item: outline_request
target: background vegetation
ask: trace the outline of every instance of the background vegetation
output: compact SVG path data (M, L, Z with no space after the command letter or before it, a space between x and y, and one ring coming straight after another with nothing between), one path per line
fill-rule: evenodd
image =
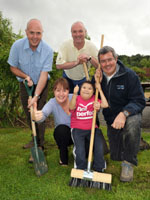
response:
M15 76L10 72L9 66L7 62L9 54L10 48L14 41L24 36L22 34L20 31L18 34L13 33L12 25L10 20L6 18L3 18L2 13L1 11L0 13L0 127L4 127L8 125L14 126L17 124L16 123L20 125L26 125L26 123L24 117L24 113L21 106L20 102L19 93L19 85L17 81ZM125 55L119 55L119 59L126 65L136 71L142 81L146 81L150 79L150 75L148 78L145 73L146 72L145 68L149 68L150 70L150 56L143 56L139 54L130 57ZM55 52L54 55L53 67L51 72L50 73L51 78L50 81L49 98L53 96L52 89L54 81L59 77L62 76L62 70L57 70L56 67L55 60L56 62L57 52ZM92 76L94 73L95 68L91 68L90 75ZM87 38L90 39L89 35Z

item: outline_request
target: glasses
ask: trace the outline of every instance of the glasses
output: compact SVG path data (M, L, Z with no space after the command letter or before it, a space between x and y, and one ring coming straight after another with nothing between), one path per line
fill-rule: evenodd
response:
M101 60L100 61L101 64L106 64L108 62L109 63L113 61L115 59L113 58L107 58L109 59Z

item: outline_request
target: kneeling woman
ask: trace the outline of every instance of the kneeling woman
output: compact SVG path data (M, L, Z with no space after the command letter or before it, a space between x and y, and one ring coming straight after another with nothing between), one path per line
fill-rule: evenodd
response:
M73 144L71 137L70 122L69 102L72 98L72 94L69 94L69 85L66 79L64 78L60 78L55 81L53 88L54 95L55 97L50 99L43 108L44 109L37 111L39 110L34 109L34 117L37 123L43 122L50 114L53 114L54 118L55 127L54 132L54 137L59 149L60 153L60 159L59 164L62 165L68 165L68 146L72 144Z

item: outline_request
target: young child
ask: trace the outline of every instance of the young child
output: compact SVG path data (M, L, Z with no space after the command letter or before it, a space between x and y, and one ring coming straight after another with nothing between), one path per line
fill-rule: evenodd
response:
M72 136L74 144L74 149L73 151L75 159L75 168L84 170L87 169L86 149L85 146L88 140L88 144L90 143L90 139L92 124L94 109L99 110L100 108L104 108L108 107L108 104L106 99L101 89L100 83L96 85L101 97L101 100L98 100L98 102L94 102L95 100L95 95L93 95L94 91L94 87L90 81L85 81L81 86L80 93L79 97L78 94L79 88L77 85L74 89L74 92L69 106L71 114L71 120ZM94 147L93 150L94 157L93 164L93 170L95 171L102 172L105 167L105 162L103 154L103 147L101 131L96 126L95 129Z

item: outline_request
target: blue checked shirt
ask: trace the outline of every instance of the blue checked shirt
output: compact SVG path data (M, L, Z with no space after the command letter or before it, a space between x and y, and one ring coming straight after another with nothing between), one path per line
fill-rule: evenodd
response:
M25 38L17 40L12 46L9 55L8 62L10 65L11 66L16 67L29 76L30 76L35 85L36 83L37 85L40 75L40 73L43 71L48 72L52 70L53 54L51 47L49 47L42 39L40 42L36 50L34 51L30 48L28 39L26 38ZM17 78L19 82L22 82L24 80L18 77Z

